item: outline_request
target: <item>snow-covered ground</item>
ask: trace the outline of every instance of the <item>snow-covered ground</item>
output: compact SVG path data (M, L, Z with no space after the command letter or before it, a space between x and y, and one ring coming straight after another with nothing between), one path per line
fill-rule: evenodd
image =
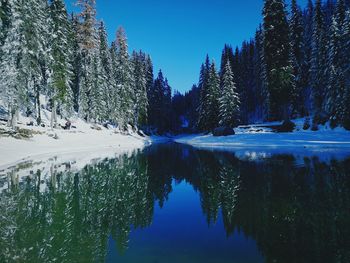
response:
M335 155L350 156L350 132L342 128L337 128L333 130L327 125L319 127L319 131L304 130L302 129L304 121L302 118L294 121L296 125L295 131L291 133L275 133L268 126L281 124L279 123L268 123L256 125L242 126L235 129L236 135L224 137L215 137L210 134L206 135L201 134L197 135L180 136L174 139L177 142L194 146L198 148L214 149L218 149L234 151L241 155L263 155L273 153L288 153L310 155Z
M12 137L0 136L0 170L19 163L31 160L39 160L47 157L69 155L70 157L75 156L87 157L91 159L95 156L102 156L106 154L112 154L130 151L136 149L141 148L151 143L152 139L148 137L142 137L137 134L130 131L128 134L120 134L117 130L112 128L108 129L100 125L89 124L77 118L71 120L73 128L70 130L65 130L61 128L57 129L50 129L47 122L46 127L30 126L26 124L33 120L21 116L18 127L24 129L28 129L32 132L39 133L28 139L16 139ZM0 122L0 129L3 131L8 129L5 122ZM65 120L59 120L61 125L65 125Z

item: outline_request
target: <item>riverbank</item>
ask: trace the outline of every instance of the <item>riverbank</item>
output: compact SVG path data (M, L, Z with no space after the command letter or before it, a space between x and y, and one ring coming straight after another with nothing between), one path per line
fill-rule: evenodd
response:
M234 151L238 154L243 154L247 152L282 154L285 153L297 153L309 155L318 154L329 155L334 153L346 155L350 154L350 132L342 128L338 128L332 129L327 126L320 126L318 131L303 130L303 120L297 120L295 132L288 133L277 133L270 129L268 125L276 125L276 123L263 124L257 125L241 126L235 129L235 135L224 137L215 137L211 134L203 134L179 136L174 139L176 143L187 144L198 148L215 149L222 149Z
M201 134L197 135L180 136L175 139L176 142L196 146L208 146L212 147L221 146L237 148L256 147L268 147L272 148L283 147L289 148L298 147L306 148L311 147L318 147L327 148L331 147L342 148L346 147L350 149L350 133L346 133L333 131L328 132L316 132L312 133L308 132L280 133L256 133L252 134L244 133L237 133L236 135L224 137L215 137L211 135L205 135Z
M152 139L148 137L142 137L136 133L130 132L127 134L122 134L114 129L108 129L100 125L93 125L78 119L71 122L74 127L70 130L45 128L46 127L27 126L25 120L17 126L24 131L25 134L29 134L31 138L25 138L17 139L6 134L8 130L5 122L0 122L0 128L2 132L0 136L0 170L16 164L33 159L42 158L49 156L70 154L68 155L90 155L94 154L125 152L141 148L151 143Z

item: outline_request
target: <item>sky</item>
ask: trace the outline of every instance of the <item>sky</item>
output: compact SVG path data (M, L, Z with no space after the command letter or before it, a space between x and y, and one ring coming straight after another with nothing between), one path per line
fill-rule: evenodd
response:
M244 41L254 37L255 30L262 21L261 12L264 0L97 0L97 17L105 22L108 32L110 41L115 40L115 32L119 26L124 26L128 39L129 51L141 49L151 55L154 65L155 76L161 68L174 90L185 92L198 82L200 65L204 62L207 53L219 66L222 49L226 43L235 47ZM65 0L69 11L73 11L72 4L76 0ZM303 8L306 4L306 0L297 1Z

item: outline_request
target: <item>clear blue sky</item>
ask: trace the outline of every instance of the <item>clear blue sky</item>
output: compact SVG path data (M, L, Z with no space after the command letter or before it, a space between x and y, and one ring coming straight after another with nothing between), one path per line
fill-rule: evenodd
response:
M108 30L110 42L114 39L116 30L120 25L126 29L130 51L141 49L151 55L154 64L155 74L161 68L173 89L183 92L190 89L193 84L198 82L199 69L207 54L218 63L220 63L221 50L226 42L234 47L251 38L262 19L261 13L263 0L97 0L97 6L98 18L105 22ZM68 5L68 10L72 11L72 4L76 0L65 0ZM298 0L299 4L304 7L307 0Z

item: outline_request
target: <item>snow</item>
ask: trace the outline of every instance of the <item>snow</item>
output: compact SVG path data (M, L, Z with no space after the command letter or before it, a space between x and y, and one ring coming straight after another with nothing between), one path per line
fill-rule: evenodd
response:
M304 155L304 156L323 155L323 157L341 156L344 157L350 156L350 132L342 128L330 129L328 124L324 126L319 126L319 131L303 130L302 128L304 121L302 118L294 121L296 124L296 130L291 133L275 133L268 126L278 125L278 122L272 123L265 123L257 125L241 126L235 129L236 135L224 137L215 137L210 134L206 135L201 134L197 135L179 136L174 139L178 143L191 145L198 148L227 150L231 151L235 151L237 155L245 156L251 158L276 154L288 153Z
M32 131L40 133L27 140L23 139L19 140L11 137L0 137L0 171L19 163L42 159L48 157L70 155L70 159L73 156L81 156L90 158L102 156L107 153L112 154L125 152L141 148L152 142L152 138L146 137L142 137L130 131L126 134L119 133L117 129L108 129L100 125L87 123L78 118L70 119L72 126L77 127L70 130L65 130L61 128L55 129L48 128L48 118L50 114L44 110L43 114L46 127L32 126L25 125L34 120L20 116L18 128L29 129ZM8 129L5 122L0 122L0 129ZM65 121L61 119L59 122L60 125L64 125ZM154 140L157 141L156 137Z

